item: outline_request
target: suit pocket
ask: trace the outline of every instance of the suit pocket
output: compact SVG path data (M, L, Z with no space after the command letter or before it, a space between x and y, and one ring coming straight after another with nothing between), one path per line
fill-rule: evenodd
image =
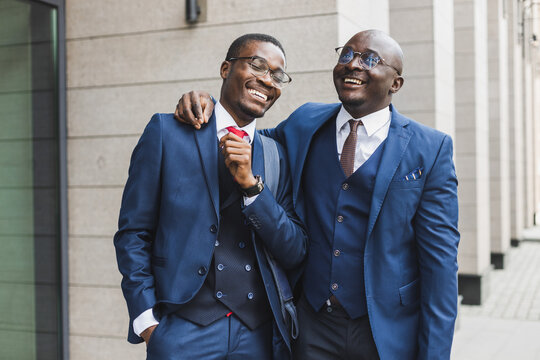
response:
M400 302L402 306L406 306L415 303L419 299L420 293L420 289L419 278L399 288Z
M166 258L153 255L152 256L151 260L153 266L161 267L165 267L166 263Z
M412 180L408 181L402 180L396 180L391 182L389 186L389 190L392 189L406 189L419 188L423 186L424 185L424 181L423 179L419 179L417 180Z

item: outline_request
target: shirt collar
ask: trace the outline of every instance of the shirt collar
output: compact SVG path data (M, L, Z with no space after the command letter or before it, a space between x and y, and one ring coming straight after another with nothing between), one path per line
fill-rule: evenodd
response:
M236 123L233 118L221 104L220 102L217 102L214 109L214 114L216 118L216 127L218 139L227 134L228 132L227 127L232 126L236 128L240 129L246 132L249 137L248 141L250 145L253 140L256 127L256 118L249 124L243 127L239 127Z
M362 120L365 129L368 136L371 136L384 126L390 119L391 112L389 106L358 119L354 119L342 105L336 119L336 127L338 131L351 119L358 120Z

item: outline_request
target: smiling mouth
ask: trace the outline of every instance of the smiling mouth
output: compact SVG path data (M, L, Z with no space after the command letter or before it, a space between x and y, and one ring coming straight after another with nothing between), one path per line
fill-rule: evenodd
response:
M353 78L345 78L344 81L344 83L350 83L358 85L362 85L366 83L365 82L361 80Z
M259 91L258 91L254 89L248 89L248 92L254 96L264 101L266 101L267 100L267 96Z

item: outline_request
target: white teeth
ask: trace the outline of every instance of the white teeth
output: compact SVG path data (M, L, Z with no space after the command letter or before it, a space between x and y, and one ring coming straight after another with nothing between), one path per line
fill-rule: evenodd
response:
M364 82L362 80L351 78L345 78L344 81L346 83L353 83L358 85L362 85Z
M265 101L267 100L267 96L260 92L256 90L252 89L248 89L248 91L249 93L259 97Z

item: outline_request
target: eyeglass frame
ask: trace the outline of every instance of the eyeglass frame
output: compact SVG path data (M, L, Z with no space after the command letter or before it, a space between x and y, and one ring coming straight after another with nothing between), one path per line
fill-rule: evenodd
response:
M286 75L289 80L286 82L280 82L273 77L276 71L272 70L266 59L255 55L256 56L244 57L231 57L225 60L227 61L242 60L250 60L252 61L247 63L249 64L254 76L259 77L264 76L270 72L270 78L272 79L272 83L278 88L281 89L287 85L292 81L292 77L284 71L280 69L279 71ZM254 73L256 70L252 66L252 62L254 59L258 59L262 60L266 64L267 68L264 73L259 75Z
M370 53L375 54L378 58L379 60L374 67L368 68L360 61L359 62L359 63L364 70L368 71L374 68L379 64L385 65L392 68L396 71L399 76L401 76L401 72L395 67L394 66L387 63L385 59L380 56L377 52L370 50L363 52L358 52L354 51L351 47L347 46L341 46L343 47L339 47L335 48L336 53L338 54L338 63L342 65L345 65L353 61L356 55L358 55L361 60L361 55L363 54ZM352 50L353 56L352 58L349 62L345 63L341 63L339 60L340 59L342 50L346 48Z

